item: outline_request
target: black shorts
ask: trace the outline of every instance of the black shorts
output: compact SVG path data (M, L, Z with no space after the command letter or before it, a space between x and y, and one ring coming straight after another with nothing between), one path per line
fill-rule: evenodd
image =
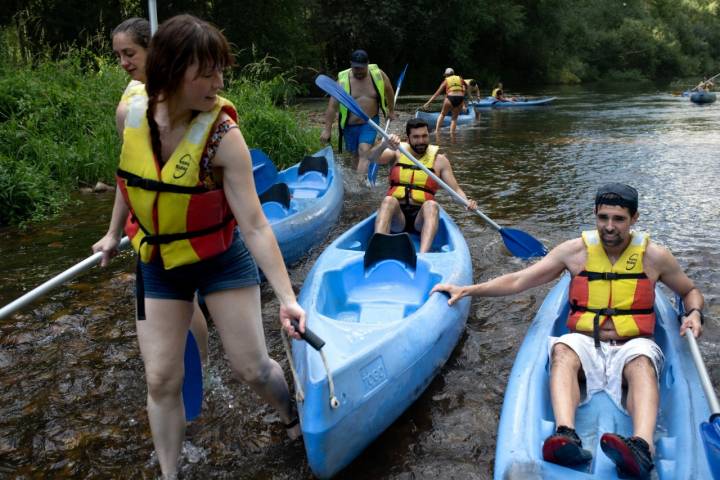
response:
M453 95L451 96L447 96L447 98L450 102L453 108L456 108L460 106L463 102L465 98L464 95Z
M400 206L402 212L405 218L405 226L403 231L409 233L420 234L415 228L415 222L418 214L419 214L421 207L420 205L406 204L401 203Z

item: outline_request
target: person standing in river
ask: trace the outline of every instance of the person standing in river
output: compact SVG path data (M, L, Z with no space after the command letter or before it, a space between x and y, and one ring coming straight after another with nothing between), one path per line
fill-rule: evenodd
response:
M227 40L214 26L190 15L179 15L163 23L151 40L146 65L146 97L135 97L117 123L122 126L123 143L116 181L122 194L116 197L108 233L92 247L94 252L103 252L103 266L116 253L123 223L138 255L138 305L137 336L144 362L148 390L147 407L154 444L163 475L167 478L175 478L185 429L185 418L181 393L185 339L193 311L193 297L196 290L203 294L218 330L233 372L278 411L291 439L300 435L297 417L281 367L268 356L262 327L258 267L262 269L280 301L280 322L292 338L301 338L290 322L297 319L300 331L304 331L305 313L296 301L278 246L254 189L250 154L237 124L237 113L231 103L216 94L223 88L223 69L234 63Z
M423 109L427 109L431 102L444 91L445 97L440 114L437 120L435 131L438 134L448 112L451 112L451 126L450 124L451 133L454 133L457 127L457 119L464 106L467 85L461 76L455 74L454 69L447 67L444 73L444 79L441 83L436 91L427 102L423 105Z
M388 76L375 64L369 64L368 55L364 50L357 50L351 54L350 68L342 71L338 74L338 84L349 94L354 98L362 109L375 123L379 123L379 112L382 111L386 118L395 119L394 106L394 90ZM325 125L321 135L321 142L329 142L333 123L339 108L339 135L338 148L342 151L342 140L344 136L346 148L352 155L353 168L363 175L368 169L368 152L375 142L377 133L368 123L356 116L331 96L325 115Z
M613 432L605 432L600 439L603 452L615 462L620 474L647 479L653 467L654 438L659 401L658 379L664 363L663 353L653 339L656 318L654 310L655 285L659 280L680 296L687 310L678 332L684 336L689 328L697 338L702 333L704 297L684 272L671 252L650 240L648 235L631 230L639 218L637 190L625 184L612 183L599 187L595 197L596 229L583 232L581 237L564 242L530 267L473 286L437 285L432 290L450 293L449 305L466 296L494 297L514 294L553 281L566 270L572 275L569 294L570 310L566 324L571 333L549 339L550 375L550 393L557 430L545 440L542 450L544 460L563 465L576 465L590 462L592 453L585 449L575 430L575 413L583 398L586 403L594 393L605 391L618 408L632 416L633 436L627 438Z
M146 19L135 17L126 20L119 24L113 31L111 35L113 51L121 67L127 72L131 79L122 96L116 110L116 119L125 118L130 100L134 95L146 96L145 87L146 78L145 65L151 33L150 24ZM207 366L208 352L208 328L206 319L196 300L190 328L198 347L202 364ZM116 127L122 140L123 125L118 123ZM120 191L116 190L116 195L121 195Z

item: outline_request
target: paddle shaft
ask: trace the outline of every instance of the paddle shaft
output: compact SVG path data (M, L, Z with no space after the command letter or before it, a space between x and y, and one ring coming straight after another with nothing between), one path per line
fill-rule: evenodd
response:
M407 69L407 65L406 65L398 81L397 87L395 93L393 103L393 112L395 107L395 106L399 97L399 94L402 83L402 81L404 78L404 74ZM389 128L389 126L391 122L391 118L389 116L385 125L384 131L387 132Z
M468 206L468 201L461 196L435 174L420 162L401 145L399 147L399 151L413 162L418 167L450 194L456 201L466 207ZM500 231L502 227L484 214L478 209L472 210L492 227L495 231ZM367 122L383 136L385 140L389 140L389 135L371 119L368 118Z
M84 260L47 281L0 309L0 319L7 317L23 308L48 292L58 287L68 280L87 270L91 267L99 263L102 258L102 252L97 252ZM117 248L122 249L129 245L129 239L124 236Z
M700 378L704 392L710 406L711 414L713 415L720 414L720 403L715 393L705 365L703 361L694 334L689 328L685 335L687 338L691 354Z

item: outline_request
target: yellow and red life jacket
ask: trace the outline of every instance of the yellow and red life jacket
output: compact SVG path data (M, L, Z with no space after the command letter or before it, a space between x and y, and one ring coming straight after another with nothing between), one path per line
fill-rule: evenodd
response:
M409 159L405 155L401 155L400 159L396 161L391 170L389 176L389 182L390 186L386 194L409 203L411 199L416 203L421 204L428 200L432 200L439 187L437 183ZM435 145L429 145L424 155L416 159L432 172L435 160L439 147ZM406 150L411 148L408 143L403 142L402 145Z
M655 282L650 280L644 272L643 258L650 236L632 231L630 243L616 262L612 265L601 243L597 230L583 232L582 236L587 252L586 268L571 280L569 297L571 310L567 324L571 331L592 332L599 347L599 327L606 319L611 317L618 334L623 337L649 336L653 334L656 318L653 308L655 297Z
M130 98L123 136L123 144L116 180L131 211L124 228L141 261L148 263L159 253L165 269L170 269L212 257L228 249L233 239L233 232L236 222L221 188L207 189L200 180L200 162L213 127L221 112L226 113L237 122L237 113L231 102L220 97L211 111L199 113L190 123L183 138L165 164L161 165L153 153L149 127L146 115L148 99L146 95L135 95Z
M446 86L445 90L446 94L453 94L457 95L458 93L463 94L465 91L465 85L464 81L461 76L456 75L452 75L445 78Z

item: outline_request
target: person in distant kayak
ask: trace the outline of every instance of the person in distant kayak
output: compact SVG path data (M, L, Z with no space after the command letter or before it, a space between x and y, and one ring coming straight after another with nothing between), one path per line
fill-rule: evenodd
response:
M217 95L224 85L223 69L235 63L227 40L217 28L191 15L178 15L162 23L150 43L146 67L146 96L135 96L118 124L123 126L123 143L117 175L118 189L107 234L92 246L94 252L103 252L102 266L116 253L123 225L138 256L137 285L138 308L137 337L145 368L147 388L147 409L154 445L164 478L176 478L186 422L182 398L183 356L196 290L203 294L218 331L233 373L276 409L291 439L300 435L298 419L281 366L267 355L261 312L258 265L274 289L280 303L279 319L283 329L295 339L301 338L290 321L297 320L300 331L304 331L305 313L297 302L276 239L264 214L254 187L250 153L237 124L237 112L231 102Z
M375 233L405 232L420 233L420 253L429 252L439 224L439 208L433 197L440 186L408 158L398 150L401 138L393 134L390 138L375 146L371 151L369 157L380 164L391 164L389 178L389 188L378 212L375 224ZM439 146L429 144L429 134L428 125L423 119L411 118L406 125L407 143L402 144L417 160L434 173L469 203L468 209L473 210L477 208L476 202L468 199L456 181L448 158L439 152Z
M467 85L461 76L455 74L454 70L448 66L444 73L444 79L441 83L436 91L427 102L423 105L423 109L427 109L431 102L439 95L444 92L445 96L440 114L436 123L435 130L438 134L448 112L451 112L451 132L455 132L457 125L457 119L464 107L464 103Z
M486 297L515 294L552 281L566 270L572 275L569 294L570 308L567 325L571 333L549 339L550 393L557 430L544 441L543 456L546 461L566 465L582 464L591 461L592 454L584 449L575 429L575 411L595 393L604 391L618 407L632 417L633 436L626 438L610 431L601 436L601 449L616 463L619 474L647 478L653 468L654 438L659 401L658 380L664 361L663 353L653 339L656 316L653 309L656 282L661 281L681 297L687 310L678 331L684 336L689 328L697 338L702 332L704 298L670 252L650 239L648 235L631 230L639 218L637 190L627 185L612 183L600 187L595 196L596 229L583 232L581 237L560 244L541 260L527 268L473 286L437 285L433 291L450 293L449 305L468 295Z
M505 97L504 95L503 84L500 82L498 82L492 92L491 96L497 100L498 101L504 101L509 102L516 101L515 97Z
M146 65L147 51L151 35L150 23L144 18L135 17L126 20L121 23L112 31L111 36L113 52L121 66L132 79L127 86L116 109L116 120L125 118L130 100L134 96L138 95L146 97L145 85L146 79ZM208 355L208 329L205 317L196 300L190 328L195 339L199 350L202 364L206 366ZM121 139L124 125L117 123L116 127ZM120 195L119 190L115 194Z
M365 113L377 123L379 122L379 114L381 110L386 118L395 119L394 106L394 90L391 82L385 73L375 64L369 64L368 55L364 50L357 50L351 54L350 68L342 71L338 75L338 84L355 99ZM368 168L368 152L375 143L377 133L368 123L356 116L331 96L325 115L325 125L320 137L322 142L329 142L331 135L332 125L339 109L339 135L338 148L342 151L342 140L344 136L346 149L352 154L353 167L360 173L366 173Z

